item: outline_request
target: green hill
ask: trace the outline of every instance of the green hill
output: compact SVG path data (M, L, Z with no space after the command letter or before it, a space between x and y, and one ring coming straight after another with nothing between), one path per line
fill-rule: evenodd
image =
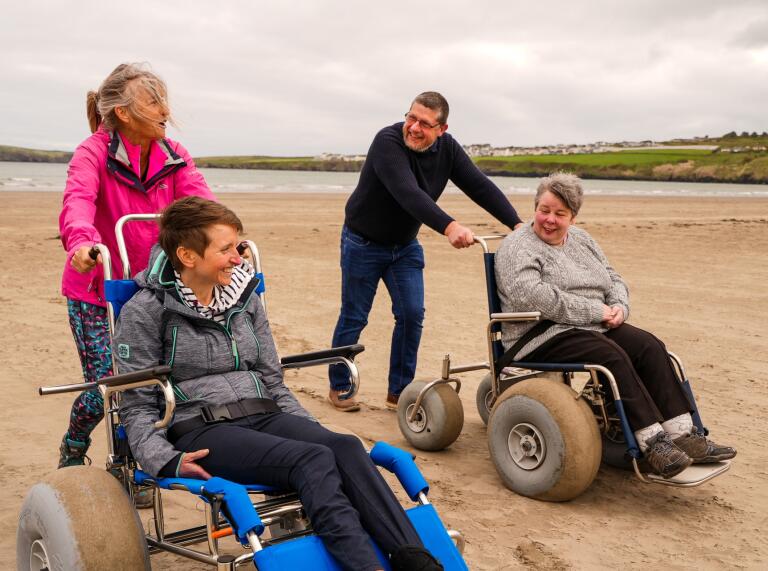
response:
M585 178L640 180L752 183L768 184L768 133L756 134L731 132L721 137L699 137L692 139L676 139L657 144L674 148L644 148L599 153L478 157L473 158L478 167L488 175L540 177L557 170L567 170ZM198 167L217 168L348 172L355 172L361 169L363 161L338 158L322 159L311 157L219 156L195 158ZM67 163L73 153L0 146L0 161L45 162ZM674 146L695 147L682 149Z
M72 156L72 152L40 150L17 147L0 145L0 161L34 162L55 163L68 163Z
M712 182L757 183L768 183L768 152L761 150L728 151L722 148L716 150L678 149L656 149L624 151L604 153L562 155L533 155L502 157L480 157L475 159L476 164L486 175L542 177L556 170L564 170L576 173L583 178Z

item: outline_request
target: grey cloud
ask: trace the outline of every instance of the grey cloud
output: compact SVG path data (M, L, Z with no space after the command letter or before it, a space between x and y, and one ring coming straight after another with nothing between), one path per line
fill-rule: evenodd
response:
M442 90L452 104L450 128L460 141L516 145L620 139L656 138L742 130L763 130L768 52L761 55L768 23L768 8L763 1L650 1L632 3L598 0L524 3L501 0L476 1L471 4L427 1L415 4L398 0L382 5L344 1L232 2L177 1L159 3L137 0L120 6L87 0L76 3L48 3L43 11L29 3L5 7L0 27L0 43L5 57L0 62L0 120L4 126L1 143L46 148L72 148L87 134L83 99L118 62L148 60L169 84L172 105L182 127L173 133L195 154L313 154L325 151L365 152L375 131L401 118L414 94L426 89Z

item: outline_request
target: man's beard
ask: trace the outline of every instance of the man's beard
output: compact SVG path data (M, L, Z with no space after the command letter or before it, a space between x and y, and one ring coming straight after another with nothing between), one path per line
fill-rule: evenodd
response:
M431 144L421 147L415 147L408 143L407 131L404 126L403 131L403 137L404 143L406 147L415 152L423 153L428 150L431 146Z

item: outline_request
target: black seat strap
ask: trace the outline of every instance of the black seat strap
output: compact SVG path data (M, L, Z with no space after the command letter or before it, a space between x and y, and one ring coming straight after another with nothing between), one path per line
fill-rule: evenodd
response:
M274 400L265 398L252 398L221 405L212 405L200 407L200 417L195 417L173 424L168 431L168 441L174 442L187 433L201 427L230 421L254 415L280 412L281 410Z
M501 371L511 363L514 362L514 356L526 345L533 339L542 334L556 323L549 320L542 320L530 329L511 347L499 358L495 365L496 376L500 375Z

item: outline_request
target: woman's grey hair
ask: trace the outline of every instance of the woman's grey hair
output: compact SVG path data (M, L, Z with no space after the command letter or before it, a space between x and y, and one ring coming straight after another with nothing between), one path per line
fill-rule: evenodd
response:
M108 130L113 130L120 124L114 109L118 107L126 108L131 115L138 118L145 117L136 104L136 95L142 90L148 92L151 97L168 107L166 83L152 71L147 63L126 63L116 67L102 83L98 90L87 92L87 114L90 128L93 133L102 125ZM168 120L173 123L172 119Z
M550 192L559 198L571 211L574 217L578 214L583 202L583 189L580 178L573 174L562 172L558 172L542 179L537 189L535 197L535 206L537 208L541 197L546 191Z

